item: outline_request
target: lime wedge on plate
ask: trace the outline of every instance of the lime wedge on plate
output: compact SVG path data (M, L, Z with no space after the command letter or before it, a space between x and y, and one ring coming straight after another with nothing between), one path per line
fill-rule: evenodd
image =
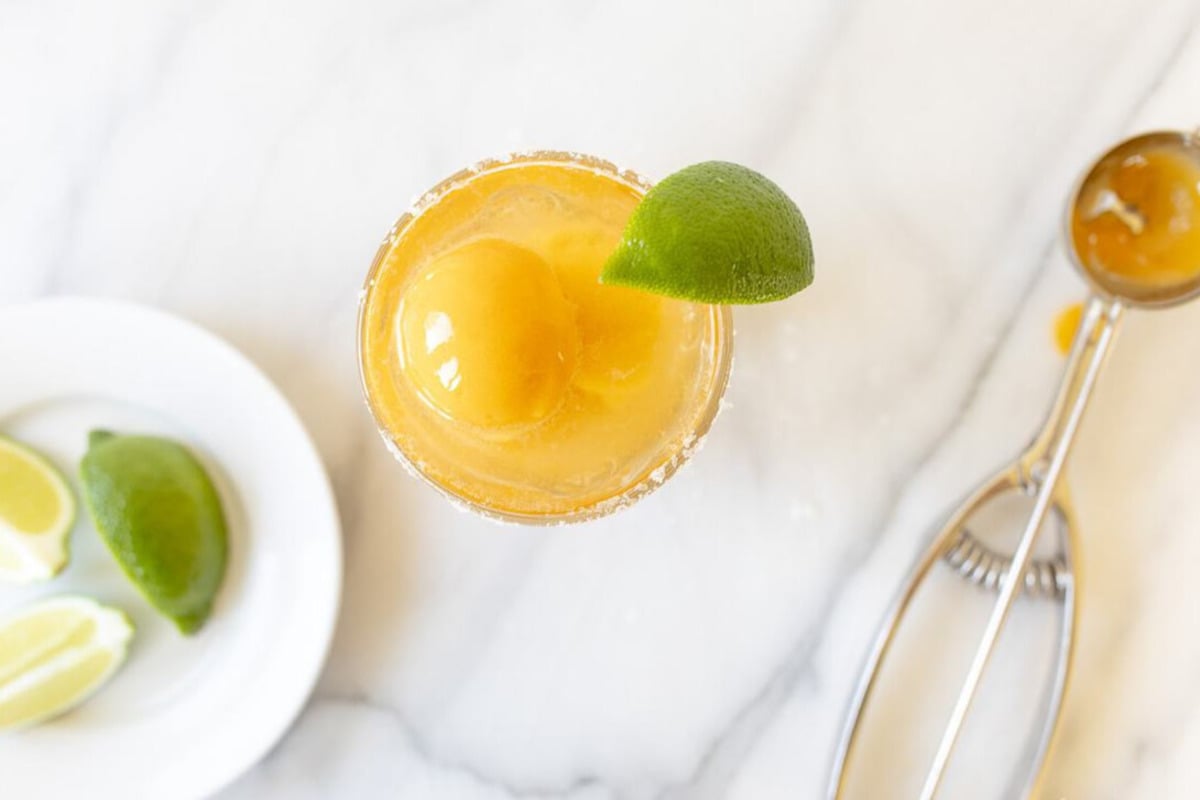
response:
M633 211L617 250L610 256L601 275L601 283L628 286L691 301L714 304L754 304L783 299L808 286L813 281L813 252L807 224L797 206L779 186L755 171L737 164L713 161L686 167L654 185Z
M208 618L225 572L227 556L227 533L225 516L216 489L200 462L184 446L162 437L123 435L98 430L90 435L89 446L80 468L85 500L98 531L125 573L157 610L172 620L183 634L196 633Z
M109 679L125 660L128 645L133 635L133 628L125 614L82 597L65 596L42 601L0 621L0 730L8 730L27 726L64 712L87 698Z
M64 567L68 559L67 539L75 517L75 502L71 491L62 475L45 457L26 446L0 436L0 579L16 583L24 583L51 578Z

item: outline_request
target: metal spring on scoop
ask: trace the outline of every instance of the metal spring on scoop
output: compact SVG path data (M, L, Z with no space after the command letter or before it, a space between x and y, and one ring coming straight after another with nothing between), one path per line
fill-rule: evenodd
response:
M978 540L965 528L961 528L956 539L943 556L945 563L970 582L989 591L996 591L1011 564L1011 558L998 553ZM1023 590L1025 594L1036 598L1061 599L1065 594L1070 578L1066 564L1061 556L1050 559L1032 559L1025 574Z

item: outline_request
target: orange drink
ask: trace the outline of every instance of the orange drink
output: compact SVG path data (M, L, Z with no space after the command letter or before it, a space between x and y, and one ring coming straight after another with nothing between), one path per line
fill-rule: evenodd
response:
M384 436L404 464L446 494L480 513L512 521L542 523L592 518L625 505L660 484L678 467L708 429L727 381L732 351L729 309L676 300L636 290L602 285L597 277L648 185L636 176L593 158L545 151L481 164L441 182L397 223L379 251L367 281L359 322L360 369L367 400Z

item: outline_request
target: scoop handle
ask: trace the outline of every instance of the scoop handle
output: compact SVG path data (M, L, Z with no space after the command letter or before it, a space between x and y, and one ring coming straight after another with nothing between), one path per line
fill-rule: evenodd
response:
M921 800L934 800L982 678L1030 563L1037 535L1054 503L1056 488L1075 436L1121 320L1123 307L1119 301L1095 296L1090 299L1074 341L1061 387L1042 430L1020 461L1028 486L1036 491L1033 510L1014 553L1011 566L1001 582L998 596L944 732L920 794Z
M1087 302L1070 350L1064 375L1055 398L1041 429L1019 460L1029 487L1036 488L1048 465L1049 459L1054 451L1064 444L1069 451L1072 441L1063 441L1068 435L1068 423L1078 408L1078 413L1082 414L1092 387L1084 388L1085 380L1094 367L1097 372L1102 367L1122 321L1125 307L1121 301L1093 295ZM1073 428L1068 436L1075 436Z

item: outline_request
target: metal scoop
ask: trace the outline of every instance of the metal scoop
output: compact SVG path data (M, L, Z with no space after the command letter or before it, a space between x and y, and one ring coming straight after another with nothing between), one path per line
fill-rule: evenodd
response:
M1018 592L1062 604L1059 644L1041 732L1033 746L1022 797L1034 790L1056 729L1071 668L1076 616L1076 576L1073 555L1079 548L1074 512L1061 475L1088 403L1127 307L1158 308L1184 303L1200 295L1200 276L1182 277L1168 281L1141 282L1113 274L1096 265L1092 255L1078 252L1072 232L1072 221L1110 213L1134 237L1143 235L1147 222L1141 209L1126 201L1105 183L1112 165L1151 151L1169 150L1200 163L1200 133L1156 132L1131 138L1104 154L1080 180L1068 205L1066 237L1073 262L1092 290L1069 355L1063 382L1042 429L1024 452L984 483L952 514L917 564L883 622L858 683L837 750L827 796L832 800L843 798L863 715L903 619L920 587L937 563L944 562L966 580L998 594L919 795L922 800L935 800L980 683ZM1012 557L995 552L972 534L969 526L983 508L1010 491L1032 497L1033 509ZM1051 514L1058 518L1058 554L1045 560L1033 558L1035 540Z

